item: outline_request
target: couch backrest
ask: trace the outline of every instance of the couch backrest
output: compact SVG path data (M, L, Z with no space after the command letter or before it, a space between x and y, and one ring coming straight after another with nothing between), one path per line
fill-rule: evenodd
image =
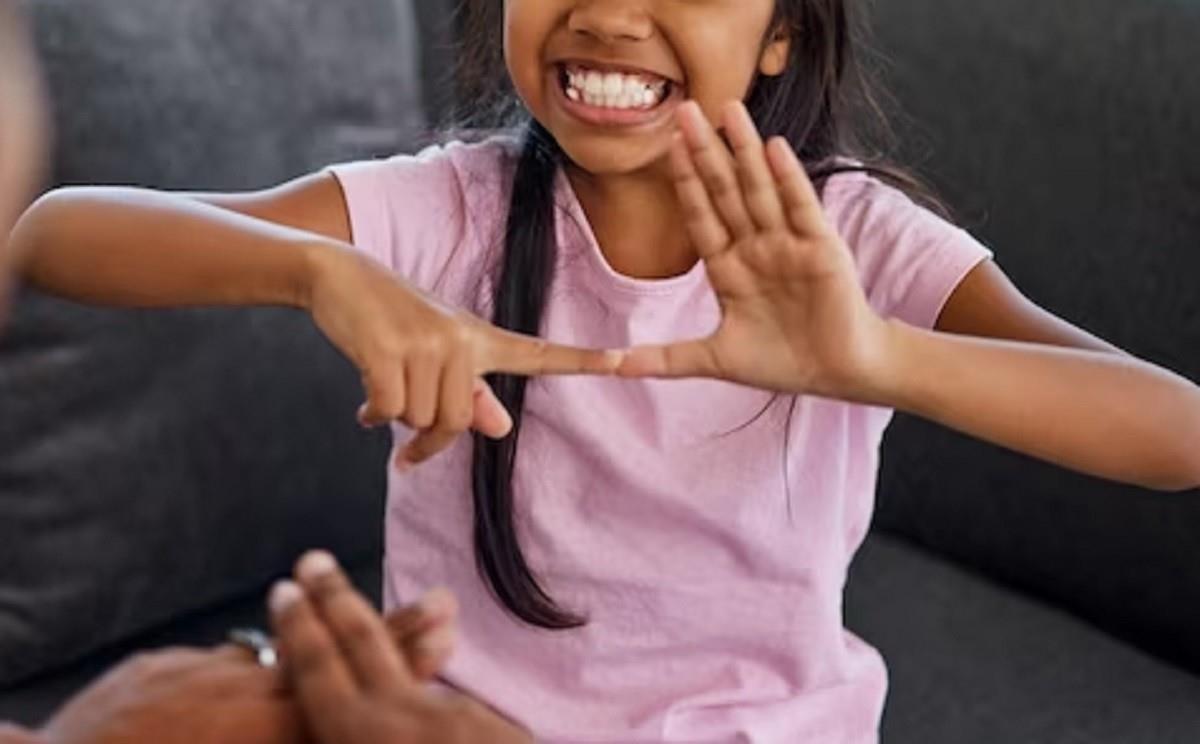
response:
M198 608L259 590L306 548L326 545L350 563L379 557L386 437L366 435L353 420L361 395L356 374L298 312L271 310L134 313L90 310L26 294L0 350L0 686ZM104 0L35 0L31 6L50 84L59 136L55 168L57 183L117 183L188 189L249 189L277 183L328 163L404 151L424 126L419 60L439 60L438 48L420 49L417 21L434 22L436 1L413 7L408 0Z
M998 263L1033 300L1138 355L1200 380L1200 84L1200 3L1175 0L1005 0L909 0L875 4L880 47L893 59L892 87L917 124L909 155L927 155L927 169L967 226L995 249ZM904 417L887 436L877 524L1051 601L1166 657L1200 670L1200 494L1158 494L1101 482L1036 463Z

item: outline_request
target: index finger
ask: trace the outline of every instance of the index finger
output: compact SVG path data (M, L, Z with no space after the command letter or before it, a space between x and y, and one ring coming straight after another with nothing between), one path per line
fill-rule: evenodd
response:
M353 677L342 658L336 642L324 626L312 605L298 585L290 581L278 582L271 592L269 602L272 626L276 635L286 668L304 708L309 714L309 720L318 728L335 726L337 711L346 710L356 696L357 690ZM327 740L328 731L317 731L320 740Z
M397 650L382 619L366 599L356 591L331 554L324 551L311 551L298 562L296 576L329 635L341 651L345 666L364 690L391 692L412 683L412 675Z
M484 329L484 348L478 363L480 368L475 371L479 374L496 372L526 376L545 375L611 375L619 367L624 356L623 351L591 349L555 344L539 338L511 332L488 325Z

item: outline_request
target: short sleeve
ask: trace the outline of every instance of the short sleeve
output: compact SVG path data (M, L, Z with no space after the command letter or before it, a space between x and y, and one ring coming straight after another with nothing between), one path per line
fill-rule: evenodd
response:
M873 308L884 317L897 319L919 328L934 329L943 308L955 289L971 270L982 262L993 258L993 253L967 232L914 202L901 191L865 174L853 173L834 176L827 183L824 196L826 212L853 253L862 285Z
M328 168L340 184L345 200L355 247L418 287L431 291L443 275L455 251L470 242L465 198L456 164L456 151L465 148L433 146L416 155L400 155L386 159L341 164Z

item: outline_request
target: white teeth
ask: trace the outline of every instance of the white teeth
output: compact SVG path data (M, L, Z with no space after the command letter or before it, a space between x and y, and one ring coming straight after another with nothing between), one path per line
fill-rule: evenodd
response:
M567 73L566 94L571 101L581 101L590 106L621 109L642 108L651 108L660 102L666 91L667 81L643 76L622 74L613 72L605 73L591 70L569 69Z
M584 78L584 86L587 93L596 96L600 95L603 91L603 78L598 72L588 72Z
M619 95L624 87L623 82L623 76L617 73L610 73L604 76L604 92L607 97L615 97Z

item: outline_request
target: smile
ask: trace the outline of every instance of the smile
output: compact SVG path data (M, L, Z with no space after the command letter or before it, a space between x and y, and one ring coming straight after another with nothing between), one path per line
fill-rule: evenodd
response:
M565 96L573 102L600 109L647 111L655 108L670 96L673 86L670 80L648 73L631 73L593 69L577 64L566 64L559 67L559 82Z

